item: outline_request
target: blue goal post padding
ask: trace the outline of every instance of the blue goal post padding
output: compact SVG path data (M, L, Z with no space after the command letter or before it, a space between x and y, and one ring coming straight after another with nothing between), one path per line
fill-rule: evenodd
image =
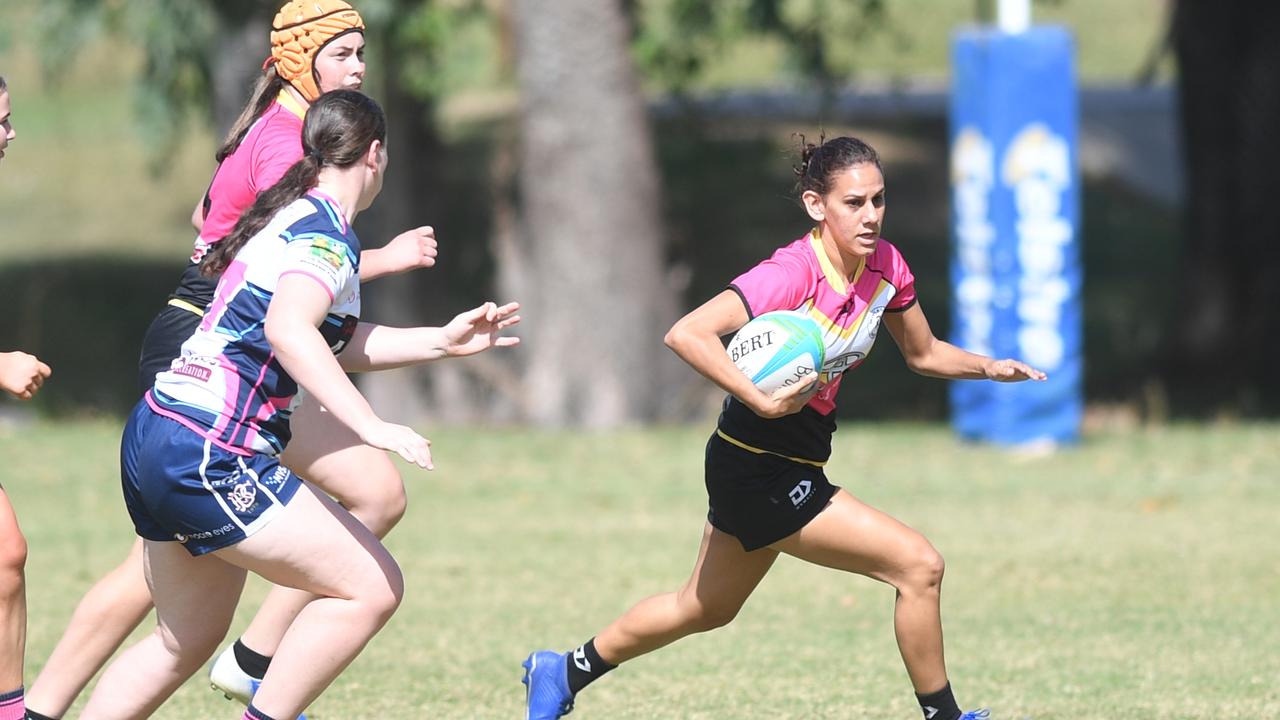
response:
M1069 442L1078 439L1083 403L1082 313L1079 238L1080 179L1077 158L1077 98L1072 37L1064 27L1037 26L1017 35L986 28L963 29L953 35L950 119L953 320L951 342L966 349L998 358L1018 358L1049 373L1047 382L1001 383L955 380L950 389L953 426L962 437L1005 445L1018 445L1040 441Z

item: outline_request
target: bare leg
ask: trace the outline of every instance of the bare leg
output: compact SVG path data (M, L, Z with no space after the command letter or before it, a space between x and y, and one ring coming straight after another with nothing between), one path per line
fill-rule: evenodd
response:
M15 513L4 490L0 487L0 694L16 690L23 685L23 667L26 633L26 607L24 570L27 553L27 543L19 527Z
M253 537L216 553L228 561L249 569L274 583L307 590L318 597L306 605L285 634L253 703L261 711L275 718L294 718L311 703L354 658L397 609L404 589L399 567L371 531L333 501L304 485L281 516Z
M405 490L399 474L387 453L365 445L347 428L309 399L296 412L292 421L294 436L281 459L296 474L335 498L379 538L385 536L403 515L406 507ZM240 638L246 646L263 655L273 656L289 626L313 596L290 587L274 587Z
M158 624L154 632L124 652L108 666L81 716L83 720L149 718L178 686L195 672L216 648L228 629L244 582L245 571L213 555L193 557L177 542L159 542L147 540L144 544L144 566L156 603Z
M143 544L141 539L136 539L126 560L97 582L81 600L63 634L44 667L26 694L26 707L49 717L62 717L83 689L151 610L152 603L143 568Z
M923 535L888 515L862 503L843 490L834 496L829 506L800 531L772 545L775 549L816 564L868 576L891 585L897 590L894 615L895 633L900 652L915 691L922 694L938 691L947 684L940 613L940 588L944 570L943 559Z
M737 539L707 524L696 563L690 577L678 591L655 595L639 602L598 634L595 639L595 647L601 658L613 666L664 646L690 634L707 631L728 624L734 617L768 571L779 553L766 547L752 552L745 551Z
M228 628L248 568L277 583L293 583L320 596L299 617L282 644L276 660L253 703L272 717L293 718L349 663L398 606L403 583L395 562L371 533L335 503L304 485L277 518L250 538L206 556L192 558L178 543L145 542L145 561L157 608L157 632L127 650L108 667L81 717L87 720L146 718L211 655Z

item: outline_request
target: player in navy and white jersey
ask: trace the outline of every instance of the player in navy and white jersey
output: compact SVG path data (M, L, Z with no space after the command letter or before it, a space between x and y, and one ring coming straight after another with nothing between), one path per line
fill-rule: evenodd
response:
M395 611L404 588L398 567L374 533L330 497L302 482L277 457L289 442L289 412L303 387L368 445L393 452L422 468L432 468L429 442L410 428L381 421L344 373L410 365L517 343L500 332L519 321L518 304L486 304L457 316L444 327L392 328L359 322L359 243L349 224L378 195L386 169L385 120L377 103L356 91L339 90L319 97L308 112L303 129L304 156L243 215L232 232L204 259L206 273L220 277L212 304L175 363L136 406L126 426L121 449L122 488L128 510L144 546L144 563L157 612L158 629L123 653L105 670L81 718L147 717L210 657L228 630L248 569L271 581L315 596L291 624L243 719L294 718L321 693Z

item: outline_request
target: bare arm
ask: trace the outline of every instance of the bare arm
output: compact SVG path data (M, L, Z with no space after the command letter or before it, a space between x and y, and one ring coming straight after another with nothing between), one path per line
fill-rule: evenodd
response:
M748 322L749 317L740 297L731 290L725 290L677 321L665 336L664 341L679 357L720 387L741 401L763 418L774 418L798 412L812 396L811 387L799 383L779 390L771 396L756 388L745 374L739 370L729 358L719 338L736 331Z
M903 312L885 312L883 322L895 340L909 368L918 374L945 379L988 379L1005 382L1029 380L1045 380L1045 374L1016 360L999 360L969 352L935 337L918 302Z
M265 333L282 367L340 421L354 431L366 444L397 453L406 460L428 469L432 468L429 442L407 427L383 422L347 377L318 329L331 304L328 294L316 280L301 274L286 274L280 278L265 318Z
M520 322L520 316L515 314L520 305L514 302L501 306L489 302L460 314L444 327L395 328L360 322L349 344L338 357L343 369L350 372L362 372L414 365L446 357L459 357L475 354L494 347L510 347L519 343L519 338L500 335L502 331Z
M203 228L204 214L203 197L197 203L193 210L191 217L191 223L197 232L201 232Z
M437 253L437 244L432 227L422 226L404 232L394 238L381 248L362 250L360 257L360 278L362 282L419 268L428 268L434 266Z

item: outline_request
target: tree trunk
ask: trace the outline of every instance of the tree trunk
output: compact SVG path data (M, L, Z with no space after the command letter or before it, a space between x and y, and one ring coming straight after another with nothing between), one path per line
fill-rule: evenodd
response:
M1269 2L1204 3L1198 0L1179 0L1174 17L1173 42L1179 66L1180 98L1188 181L1185 268L1167 373L1176 392L1210 410L1229 409L1254 412L1265 406L1274 409L1280 397L1268 367L1280 347L1280 214L1275 213L1275 194L1280 185L1280 91L1275 79L1280 73L1280 5Z
M210 63L210 81L212 92L212 108L216 139L219 144L244 107L251 91L262 72L262 65L270 51L269 30L273 15L263 7L233 8L229 5L218 14L222 30L216 35L214 45L214 61Z
M389 163L382 191L371 208L360 216L357 228L364 248L380 247L401 232L422 225L429 225L436 213L439 182L437 172L443 151L429 103L412 95L401 82L402 55L409 50L396 41L394 27L370 27L367 33L372 56L366 70L366 91L377 92L387 118ZM443 369L432 367L432 384L423 368L405 368L360 375L360 387L381 418L394 422L413 423L447 417L449 404L440 400L440 386L460 383L454 367L440 364ZM444 322L452 313L441 319L439 309L446 301L440 283L431 280L442 269L434 267L376 280L362 287L362 318L380 324L403 327ZM434 310L428 318L424 310Z
M659 406L661 366L671 360L660 340L674 313L675 299L664 282L658 182L649 123L627 43L628 33L618 0L518 0L515 4L518 81L521 93L521 147L520 188L524 217L522 238L529 295L520 299L525 303L528 410L537 423L601 428L653 418Z

